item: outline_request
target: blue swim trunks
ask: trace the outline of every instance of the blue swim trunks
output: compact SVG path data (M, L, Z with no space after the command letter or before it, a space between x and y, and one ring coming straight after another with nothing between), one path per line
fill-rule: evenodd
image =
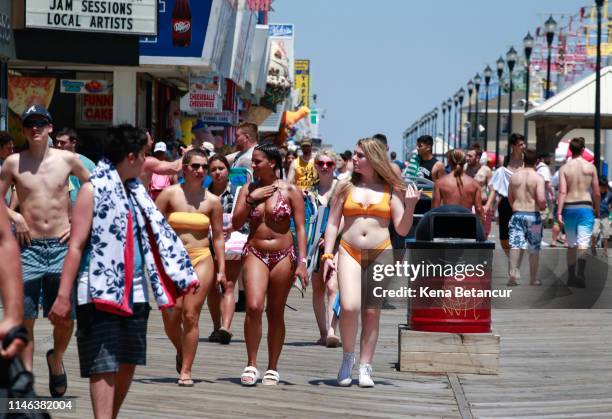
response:
M33 319L38 318L39 302L42 302L43 308L43 316L46 317L56 299L59 288L60 278L68 248L67 243L60 243L58 238L52 239L33 239L30 246L25 246L21 248L21 255L22 269L24 284L24 317L27 319Z
M515 211L512 216L509 223L509 242L511 249L518 249L529 250L530 253L536 252L541 249L542 236L542 224L541 217L539 212L520 211Z
M595 221L594 212L592 206L585 204L579 204L573 205L567 203L562 212L563 220L567 237L568 247L577 247L580 249L589 249Z

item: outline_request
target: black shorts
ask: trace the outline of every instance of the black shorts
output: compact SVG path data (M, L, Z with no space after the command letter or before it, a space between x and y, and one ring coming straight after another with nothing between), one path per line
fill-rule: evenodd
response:
M146 365L146 336L149 313L151 308L148 303L134 303L133 308L133 314L130 318L97 310L92 303L77 306L77 330L76 334L79 357L81 376L86 377L96 374L117 372L120 364Z
M512 216L513 212L512 208L507 197L502 197L499 203L498 208L499 240L509 240L509 223Z

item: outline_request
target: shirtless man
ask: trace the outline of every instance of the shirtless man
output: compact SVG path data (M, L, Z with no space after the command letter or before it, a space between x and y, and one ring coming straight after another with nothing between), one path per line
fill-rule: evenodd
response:
M466 174L474 179L479 185L481 189L481 199L483 207L486 205L488 197L488 186L493 174L491 169L486 164L482 165L480 161L482 154L482 150L473 146L467 151L467 161ZM494 212L490 207L489 210L484 212L484 229L486 237L490 233L492 220L494 216Z
M599 218L600 206L600 191L596 167L581 157L585 144L584 138L579 137L571 140L569 147L572 157L565 165L561 167L559 177L560 183L559 200L557 212L557 217L560 224L565 226L568 245L567 261L568 269L568 286L582 288L586 287L584 275L586 264L585 254L590 245L595 217ZM576 273L576 265L579 265Z
M30 341L23 354L23 360L26 368L31 371L33 364L33 332L42 290L43 314L45 318L57 295L59 280L67 250L67 241L70 235L68 178L72 174L76 175L82 183L89 179L89 174L76 153L48 148L49 135L53 128L51 114L43 107L35 104L22 113L23 132L29 145L28 149L8 157L3 166L0 175L0 196L4 195L10 186L14 183L19 202L21 214L8 210L9 216L15 227L17 238L21 246L21 259L23 271L24 291L24 324L28 330ZM55 326L53 331L54 347L46 353L51 375L50 391L53 396L61 396L65 393L67 386L65 371L62 364L62 357L68 345L73 328L73 320L64 325Z
M527 148L524 152L524 167L516 171L511 177L508 190L508 198L513 211L509 226L510 261L510 265L508 286L516 286L520 277L520 267L524 250L529 249L530 285L541 285L541 281L537 279L537 274L542 238L542 223L540 211L546 208L545 185L544 180L536 171L537 156L535 151Z
M457 205L470 210L474 209L476 214L483 223L484 217L481 195L481 189L477 182L467 175L463 170L466 159L465 154L461 149L454 149L449 154L449 164L452 172L443 176L435 182L432 205L432 209L445 205Z

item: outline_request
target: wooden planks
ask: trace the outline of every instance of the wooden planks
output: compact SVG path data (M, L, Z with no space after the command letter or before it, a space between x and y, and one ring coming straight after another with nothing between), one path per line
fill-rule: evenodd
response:
M500 336L493 333L461 334L456 333L422 332L409 330L406 326L399 326L399 353L400 371L450 373L497 374L499 364Z

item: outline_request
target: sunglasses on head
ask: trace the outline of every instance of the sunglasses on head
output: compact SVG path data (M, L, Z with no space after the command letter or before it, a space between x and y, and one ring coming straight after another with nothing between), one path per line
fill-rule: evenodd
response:
M27 120L23 122L23 127L28 128L38 127L40 128L49 125L49 121L45 119L27 119Z
M196 171L200 169L201 168L205 171L207 171L209 166L206 164L193 163L188 165L193 171Z
M325 167L333 168L335 166L335 162L331 161L317 161L316 163L318 167L322 168Z

